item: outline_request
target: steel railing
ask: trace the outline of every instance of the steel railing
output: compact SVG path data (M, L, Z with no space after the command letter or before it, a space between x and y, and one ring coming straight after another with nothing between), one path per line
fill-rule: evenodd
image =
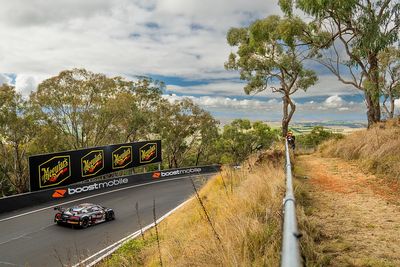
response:
M282 250L281 257L281 267L291 267L302 266L299 247L299 239L300 235L298 231L297 221L296 217L295 200L293 189L292 174L288 142L289 141L285 140L286 167L286 192L283 204L284 219L283 224Z

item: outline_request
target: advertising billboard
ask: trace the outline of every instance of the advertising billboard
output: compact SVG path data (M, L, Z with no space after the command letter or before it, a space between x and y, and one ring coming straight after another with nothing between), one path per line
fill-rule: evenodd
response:
M155 140L151 141L146 141L131 143L120 144L69 151L38 155L29 157L30 181L31 191L35 191L73 184L91 178L117 171L149 164L161 162L161 140Z

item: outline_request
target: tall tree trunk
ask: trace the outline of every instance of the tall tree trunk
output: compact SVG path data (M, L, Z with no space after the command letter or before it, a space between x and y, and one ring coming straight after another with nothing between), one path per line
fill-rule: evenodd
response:
M20 155L19 144L17 141L14 145L15 159L14 173L15 177L15 181L16 185L17 193L21 193L26 192L27 184L27 180L26 182L25 176L23 172L22 161L23 160Z
M282 97L283 101L283 110L282 127L282 136L285 137L287 136L289 122L288 119L288 109L289 103L287 99L287 96L284 96Z
M175 155L173 157L174 168L178 168L178 161Z
M294 113L296 108L296 106L290 98L290 95L288 94L284 94L286 95L282 97L283 101L283 109L282 128L282 136L285 137L287 136L288 128L289 128L289 124ZM290 111L289 108L289 104L290 106Z
M394 118L395 100L396 99L392 96L391 95L390 102L390 109L389 118L392 119Z
M395 102L395 97L394 99L393 94L389 93L389 95L386 95L382 104L383 109L386 114L388 119L392 119L394 118ZM389 106L387 106L386 101L389 100Z
M168 167L171 168L172 168L172 156L170 155L167 156L168 160Z
M389 109L390 107L388 108L386 104L387 99L388 101L389 96L387 95L386 94L382 103L382 107L385 113L387 114L388 118L390 118L390 113Z
M199 149L199 151L197 153L196 157L195 166L198 166L200 158L200 157L202 153L201 149Z
M375 123L379 122L381 120L380 99L379 100L380 95L379 76L378 61L377 54L371 53L368 58L369 63L370 65L369 74L368 76L371 83L371 87L365 90L365 97L367 105L367 109L368 127L369 128Z
M366 90L365 93L365 98L367 106L367 112L368 124L368 128L369 128L375 123L380 122L381 118L380 108L379 97L376 97L376 95L372 95L369 91Z

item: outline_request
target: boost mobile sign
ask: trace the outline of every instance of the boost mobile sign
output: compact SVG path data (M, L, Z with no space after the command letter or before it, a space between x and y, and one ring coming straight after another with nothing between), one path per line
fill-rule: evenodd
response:
M68 192L68 195L78 194L84 192L85 192L107 188L119 185L127 184L128 183L128 179L126 178L118 178L120 179L115 179L111 181L101 182L96 182L92 184L79 187L71 188L67 188Z
M198 174L202 172L202 170L199 166L198 168L192 168L176 170L168 171L157 171L153 173L152 177L155 179L163 177L167 177L179 175L188 174Z
M130 181L126 178L118 178L112 180L95 182L91 184L88 184L80 186L71 186L71 187L55 189L53 192L51 197L54 199L61 198L65 198L65 197L73 195L92 191L97 190L105 189L116 186L126 184Z
M161 140L155 140L149 141L121 144L90 148L78 150L39 155L29 157L30 181L31 191L35 191L68 185L86 180L87 179L110 173L116 171L149 164L161 162Z

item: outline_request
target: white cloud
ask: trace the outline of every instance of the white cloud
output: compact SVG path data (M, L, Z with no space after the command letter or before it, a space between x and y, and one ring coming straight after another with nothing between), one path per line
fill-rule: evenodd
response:
M212 93L213 94L226 96L226 95L230 96L235 95L244 95L243 87L246 85L243 83L228 81L218 82L219 81L205 84L189 86L167 85L167 90L182 94L208 94Z
M256 0L249 3L237 0L229 1L161 0L156 1L104 0L60 0L6 1L2 0L0 12L0 32L2 39L0 46L0 58L2 58L2 70L12 73L33 73L54 75L62 70L74 67L84 67L97 72L104 72L108 74L153 74L177 76L189 78L210 78L216 73L219 78L227 73L223 67L230 50L224 38L228 29L278 11L279 9L275 1Z
M276 99L271 99L266 102L269 104L275 104L282 103Z
M29 95L32 91L36 91L38 85L40 81L38 77L37 76L22 74L21 74L16 77L15 84L16 91L22 94L24 97L29 96Z
M5 84L7 84L11 83L11 79L7 76L1 73L0 74L0 85Z
M352 113L360 115L364 112L365 108L365 104L361 102L345 101L342 97L337 95L327 97L321 104L315 101L310 101L300 105L298 111L300 114L304 114L310 111L315 112L322 114L326 114L330 113L338 115L343 114L352 114Z
M345 102L341 97L337 95L334 95L327 98L324 103L325 106L331 108L337 108L342 107L345 103Z
M236 71L225 71L223 66L231 50L226 41L226 34L230 27L240 27L248 24L258 18L280 13L276 0L254 0L250 1L234 0L101 0L29 0L0 0L0 35L3 39L0 43L0 68L3 72L16 74L16 89L26 97L44 79L56 75L62 70L82 67L95 72L125 76L153 74L163 76L172 76L190 80L208 80L208 84L189 86L167 85L168 91L186 95L209 95L202 97L193 97L198 103L215 111L258 111L265 116L281 113L281 95L266 91L257 95L275 99L265 102L249 98L243 100L236 96L244 96L244 83L231 80L240 76ZM355 90L341 83L331 75L322 75L318 83L306 92L299 91L292 97L296 98L314 96L354 94ZM317 110L321 106L327 110L346 112L345 108L355 111L348 102L336 108L340 103L334 102L320 103L298 104L299 109L304 113ZM4 79L5 75L0 74L0 83Z
M25 0L13 0L6 3L1 3L0 15L4 23L11 25L23 27L23 26L44 25L49 24L60 23L78 18L94 16L94 15L104 13L112 8L111 1L105 0L87 0L83 1L77 0L59 0L55 1L49 0L33 0L29 1L29 5Z
M244 90L246 83L229 80L229 78L237 78L239 74L232 72L230 73L224 73L223 76L224 80L211 82L207 84L187 86L171 85L167 85L167 90L182 94L214 94L226 96L232 96L245 95ZM337 81L336 77L329 75L320 75L320 82L316 85L310 88L305 92L301 90L297 91L292 97L293 98L311 97L315 96L338 95L349 95L360 94L360 91L352 88L351 86L345 85ZM280 98L281 94L272 92L271 90L265 90L265 91L258 93L257 96L264 96L274 98Z
M246 110L254 110L252 111L261 110L269 110L275 107L279 102L275 99L267 101L266 102L257 100L247 99L240 99L225 97L219 97L203 96L199 97L191 96L177 96L175 93L170 95L164 95L163 97L172 103L176 101L180 101L184 98L188 98L197 104L205 108L209 109L210 108L223 109Z
M362 92L349 85L346 85L339 81L334 75L328 74L319 74L318 81L315 85L311 87L305 92L301 90L297 92L294 96L295 97L319 96L334 95L348 95L361 94Z
M174 94L169 95L164 95L163 97L171 102L181 100L186 97L189 98L198 105L214 114L225 117L233 118L250 117L254 119L269 120L280 120L282 116L282 101L275 99L271 99L266 101L262 101L254 99L240 99L217 96L213 97L207 96L202 96L198 97L192 96L178 96ZM342 120L345 118L360 120L360 115L365 108L363 103L348 102L337 96L327 98L324 102L320 103L314 101L310 101L305 103L296 103L296 112L293 120L300 120L305 117L311 117L320 120L331 120L338 119Z

